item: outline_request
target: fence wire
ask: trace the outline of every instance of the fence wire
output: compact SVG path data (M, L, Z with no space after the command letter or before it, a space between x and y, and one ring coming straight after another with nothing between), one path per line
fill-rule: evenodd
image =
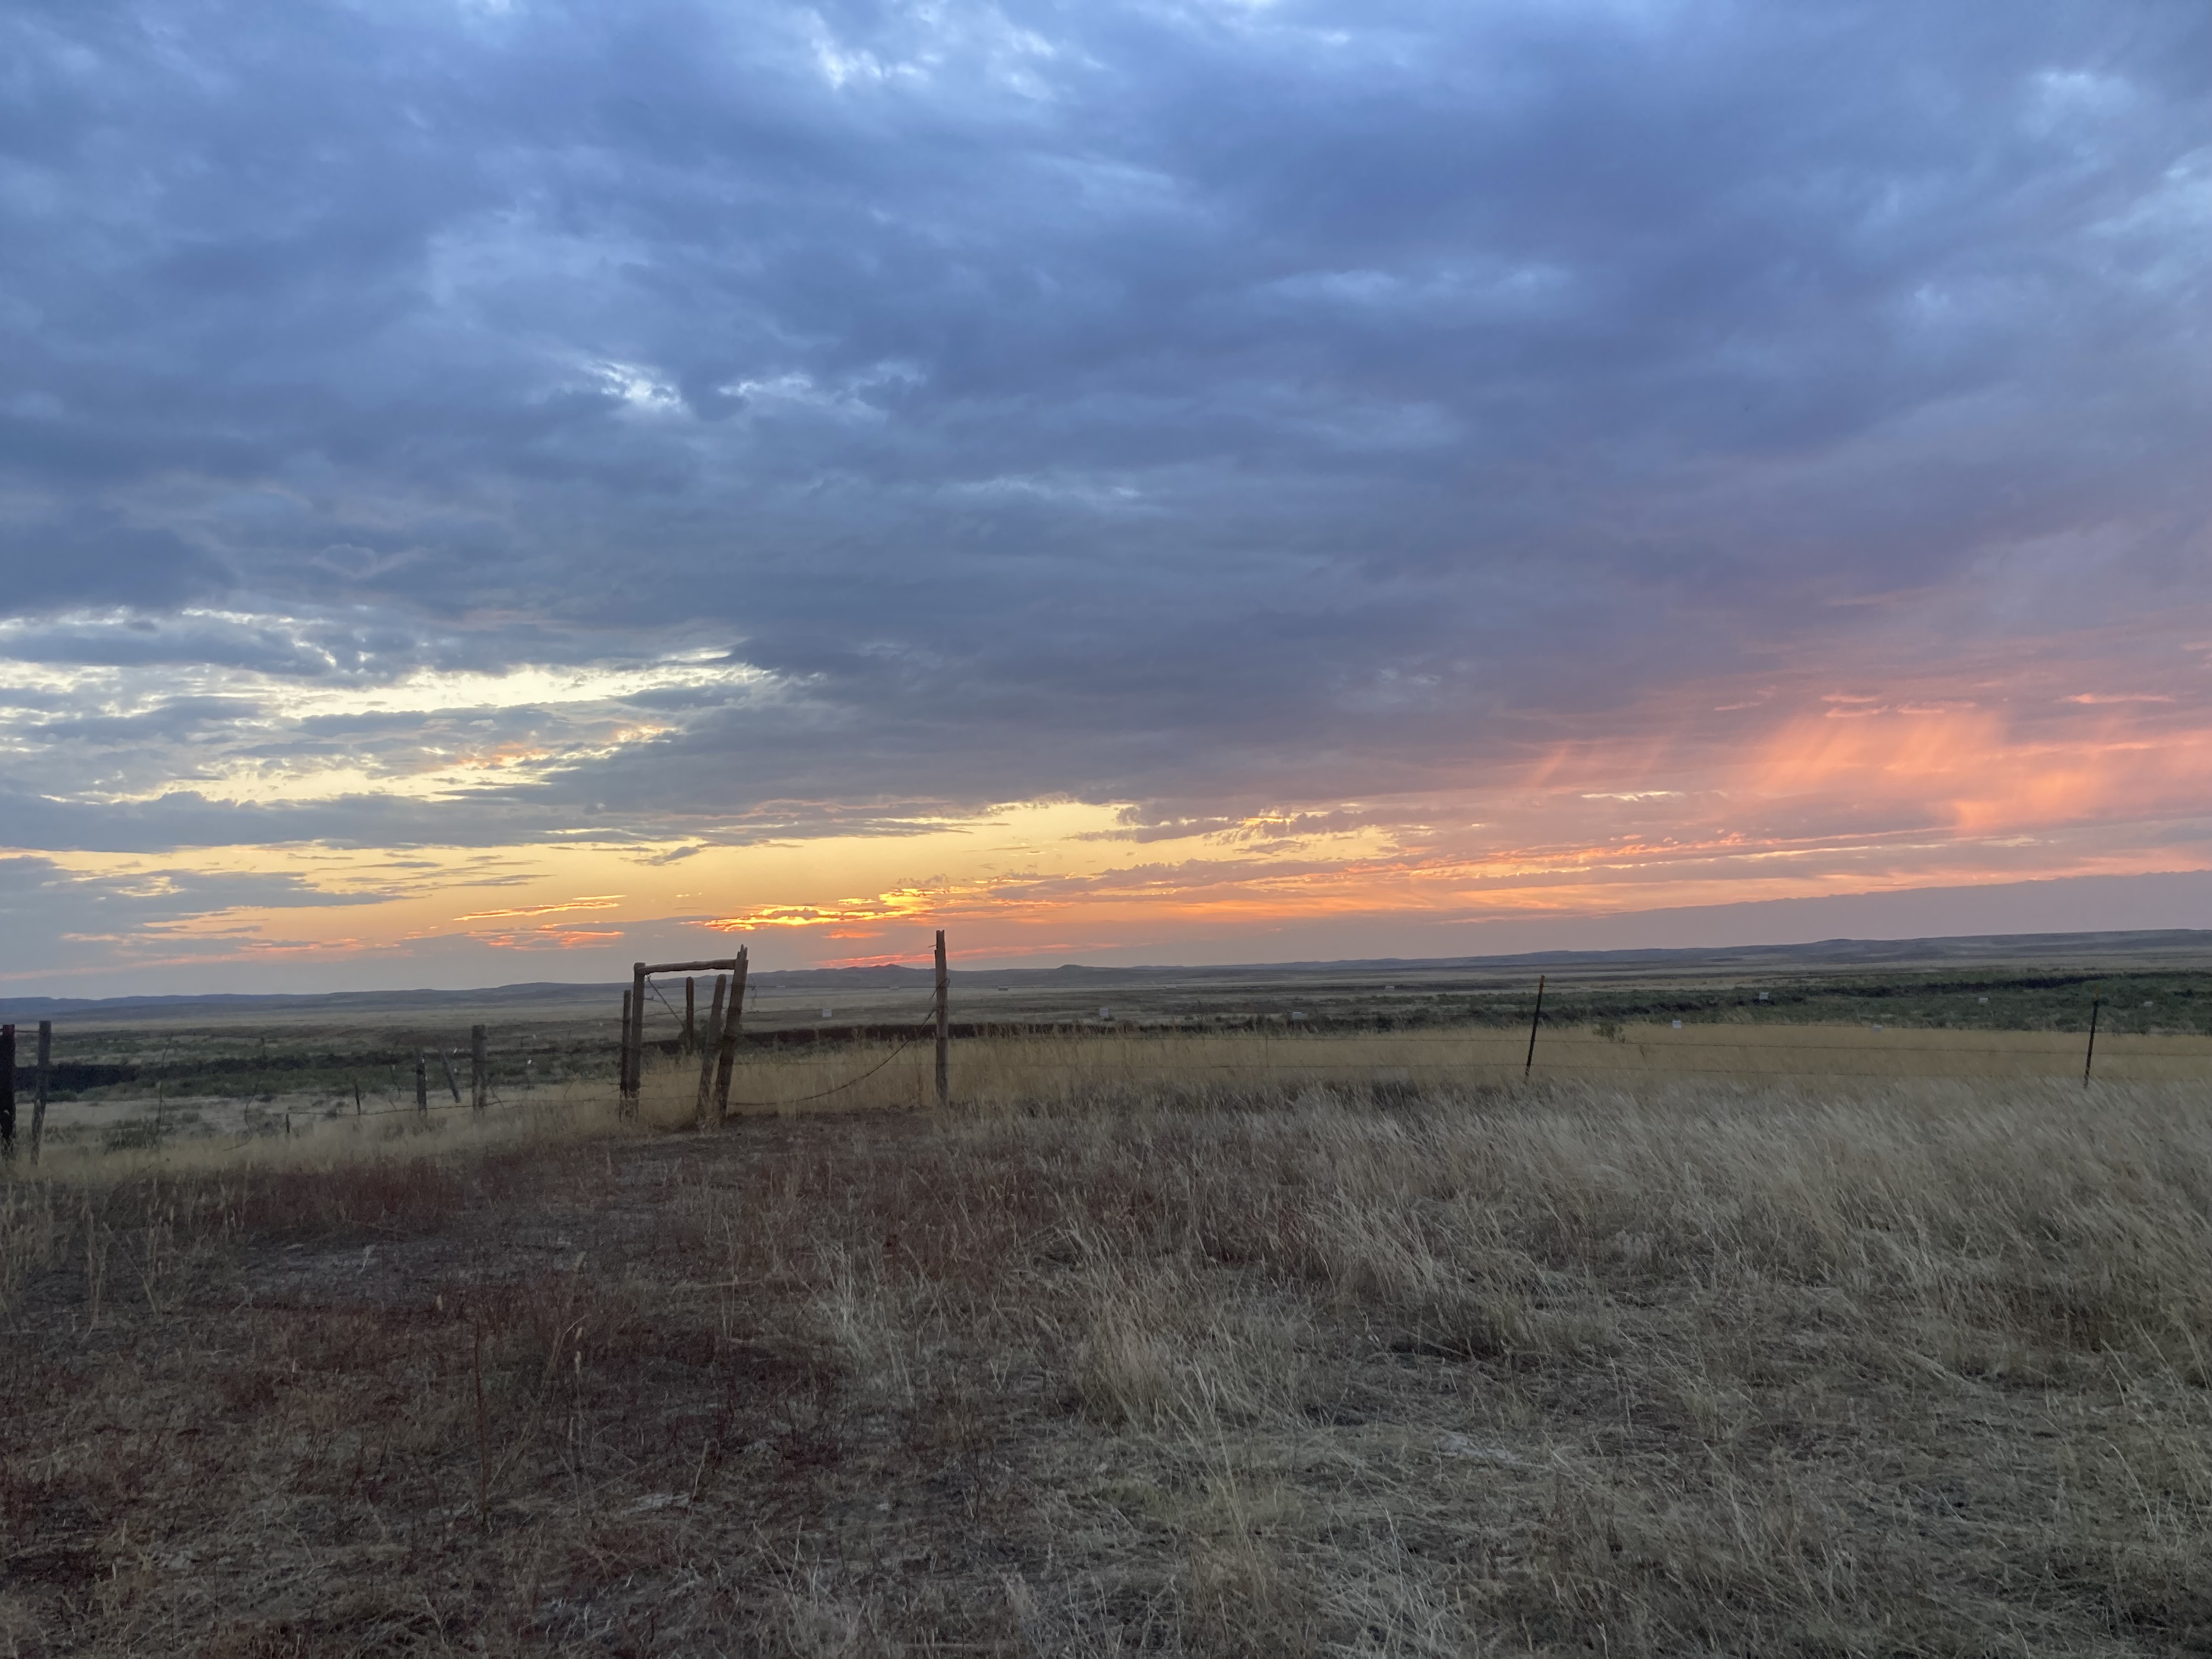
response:
M956 1067L978 1046L1013 1048L1010 1067L1018 1073L1054 1068L1023 1060L1019 1046L1056 1042L1117 1047L1122 1064L1164 1082L1183 1075L1295 1076L1388 1084L1392 1072L1462 1075L1628 1082L1681 1077L1755 1080L2062 1080L2074 1077L2088 1057L2087 1032L2021 1031L2010 1042L1952 1041L1944 1028L1866 1028L1855 1042L1793 1040L1802 1027L1750 1025L1737 1037L1710 1025L1696 1035L1661 1030L1632 1036L1540 1030L1533 1066L1523 1063L1524 1034L1504 1024L1441 1030L1089 1028L1012 1026L958 1040L952 1048ZM2162 1083L2212 1082L2212 1038L2196 1033L2100 1032L2093 1080ZM834 1098L869 1082L935 1034L926 1020L865 1068L826 1087L776 1098L732 1098L732 1108L770 1111ZM469 1101L312 1111L307 1122L522 1110L532 1103L489 1084L483 1108ZM1109 1082L1123 1067L1109 1056L1068 1054L1068 1070ZM289 1122L281 1130L273 1121L216 1143L230 1150L290 1135ZM1176 1048L1227 1045L1248 1051L1226 1059L1177 1054ZM1808 1066L1796 1062L1808 1056L1847 1056L1859 1062ZM1351 1056L1327 1052L1350 1042L1381 1051ZM2147 1039L2177 1048L2148 1054L2132 1046Z
M955 1044L955 1066L971 1043L1116 1040L1128 1060L1152 1048L1139 1065L1168 1079L1189 1073L1376 1078L1393 1070L1626 1081L1680 1076L1770 1080L1819 1079L2027 1081L2070 1079L2087 1058L2087 1033L2021 1032L2014 1043L1910 1041L1906 1031L1869 1031L1858 1042L1794 1042L1787 1028L1751 1027L1760 1037L1714 1040L1663 1033L1601 1040L1605 1059L1592 1057L1590 1037L1538 1042L1532 1066L1524 1061L1521 1034L1504 1026L1459 1031L1225 1032L1165 1030L1126 1033L1062 1027L1049 1030L1014 1029ZM2097 1070L2111 1081L2185 1082L2212 1079L2212 1040L2196 1036L2203 1051L2147 1054L2130 1048L2100 1052ZM843 1092L881 1072L922 1037L908 1037L866 1070L835 1085L800 1096L731 1103L768 1109L819 1100ZM1295 1051L1352 1042L1385 1046L1392 1050L1452 1048L1454 1054L1367 1054L1353 1057ZM1184 1058L1171 1052L1177 1044L1249 1044L1255 1051L1233 1059ZM2195 1034L2110 1033L2104 1042L2145 1035L2188 1042ZM1797 1064L1803 1056L1847 1056L1859 1063ZM1119 1069L1111 1060L1093 1064L1102 1077Z
M881 1072L901 1054L923 1039L921 1035L907 1038L874 1066L850 1079L829 1089L805 1095L772 1101L731 1100L729 1105L765 1108L801 1103L824 1098L843 1092Z

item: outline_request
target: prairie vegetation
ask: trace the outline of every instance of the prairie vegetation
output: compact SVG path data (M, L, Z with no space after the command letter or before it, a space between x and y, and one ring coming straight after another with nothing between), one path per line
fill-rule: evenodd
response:
M1090 1099L1115 1091L1191 1102L1241 1098L1255 1087L1279 1091L1313 1086L1402 1095L1482 1086L1516 1086L1529 1080L1634 1083L1818 1081L1842 1089L1918 1079L2081 1079L2086 1045L2080 1034L2039 1031L1986 1032L1834 1026L1543 1026L1531 1059L1527 1021L1516 1029L1465 1027L1436 1031L1080 1032L1012 1034L951 1046L953 1097L987 1110ZM743 1054L733 1075L732 1105L746 1110L900 1109L933 1096L931 1047L915 1039L757 1049ZM2212 1078L2212 1037L2100 1033L2095 1076L2107 1081L2187 1083ZM696 1069L669 1065L647 1074L643 1102L648 1117L672 1127L692 1119Z
M448 1098L447 1066L466 1083L470 1024L489 1024L495 1090L512 1102L545 1090L606 1084L613 1076L619 987L519 988L514 994L353 995L267 1006L202 1002L133 1014L86 1008L57 1013L53 1097L80 1109L70 1121L120 1121L156 1098L180 1131L235 1129L246 1106L304 1115L411 1105L415 1056L426 1054L433 1097ZM1984 1033L2000 1043L2034 1035L2065 1053L2063 1034L2083 1033L2098 996L2101 1036L2194 1039L2193 1054L2212 1049L2212 976L2198 968L1984 966L1972 970L1810 972L1802 964L1730 982L1637 969L1571 969L1548 986L1547 1030L1664 1032L1681 1020L1688 1039L1807 1043L1808 1030ZM956 975L955 1020L998 1035L1376 1036L1425 1039L1488 1036L1502 1055L1529 1020L1534 975L1408 967L1382 971L1242 970L1236 978L1144 970L1096 986L1055 984L1055 975L1016 974L1005 988ZM788 987L765 975L745 1013L749 1045L780 1052L918 1029L927 1015L927 989L892 975L884 985ZM648 1044L671 1056L681 1028L681 985L657 986L647 1006ZM26 1026L41 1012L18 1008L4 1016Z
M455 1145L452 1127L283 1144L198 1170L143 1156L54 1165L0 1186L0 1641L11 1653L1389 1653L2179 1654L2212 1644L2212 1129L2201 1085L1862 1079L1838 1087L1640 1077L1508 1088L1398 1077L1113 1073L1029 1089L1012 1051L957 1114L757 1115L716 1135L652 1133L586 1110L526 1143ZM685 1071L670 1068L647 1108L680 1116Z

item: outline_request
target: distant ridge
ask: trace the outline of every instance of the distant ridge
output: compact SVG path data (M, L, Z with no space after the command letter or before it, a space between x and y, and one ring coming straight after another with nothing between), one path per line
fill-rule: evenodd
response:
M340 1012L354 1010L378 1012L449 1006L458 1000L493 1006L503 1002L520 1003L586 993L602 994L607 988L590 982L538 981L489 988L450 990L424 989L303 994L185 994L126 996L101 999L38 998L0 999L0 1020L15 1021L89 1012L164 1012L197 1007L216 1009L313 1009Z
M1168 977L1182 981L1395 972L1496 974L1649 969L1682 972L1740 970L1776 971L2015 964L2057 959L2083 966L2149 967L2182 960L2212 968L2212 929L2170 929L2123 932L1979 935L1877 940L1837 939L1807 944L1601 951L1564 951L1430 958L1395 957L1194 966L1087 966L956 969L951 978L957 985L1042 988L1133 985ZM31 997L0 999L0 1019L13 1022L90 1015L182 1014L192 1010L388 1013L421 1009L614 1000L628 981L531 981L477 989L367 991L314 994L190 994L88 999ZM885 965L765 971L751 976L763 988L789 991L896 989L925 985L932 974L927 965Z

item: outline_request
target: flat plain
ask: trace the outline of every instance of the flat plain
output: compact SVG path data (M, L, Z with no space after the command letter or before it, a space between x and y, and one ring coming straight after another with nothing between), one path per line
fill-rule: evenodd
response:
M641 1121L620 1120L581 1046L571 1076L509 1091L491 1111L353 1113L350 1097L302 1090L294 1128L196 1135L64 1135L0 1187L0 1640L11 1653L2181 1654L2212 1649L2212 1066L2186 1018L2100 1035L2098 1080L2081 1083L2081 1032L1975 1026L1983 990L1891 987L1882 1021L1783 1022L1725 986L1682 1027L1595 1005L1543 1030L1524 1081L1525 1027L1401 1007L1254 1019L1063 1020L956 1042L953 1109L926 1109L927 1048L893 1031L767 1042L746 1051L732 1123L695 1132L692 1062L657 1050ZM328 1029L270 1034L339 1054ZM865 1087L799 1099L874 1066Z
M1559 1079L1645 1072L1729 1080L1867 1077L2055 1078L2081 1074L2095 1008L2099 1076L2117 1081L2184 1081L2212 1072L2212 936L2150 933L1672 953L1510 963L1344 964L1237 969L955 971L953 1067L966 1098L1054 1088L1073 1079L1174 1082L1194 1074L1362 1085L1384 1075L1437 1088L1521 1076L1541 974L1547 978L1534 1074ZM471 1026L488 1029L494 1097L503 1108L587 1102L612 1085L622 987L528 985L478 993L369 993L321 997L173 1000L121 1006L0 1004L22 1030L43 1014L55 1020L54 1145L143 1146L183 1139L297 1136L336 1119L410 1109L419 1055L433 1110L453 1109L467 1085ZM926 970L891 967L757 975L746 1000L740 1098L778 1106L836 1085L921 1036L931 1004ZM926 1057L908 1054L831 1105L907 1107L928 1096ZM682 1046L684 983L657 981L646 1010L649 1048L672 1065ZM694 985L698 1020L706 1018L709 984Z

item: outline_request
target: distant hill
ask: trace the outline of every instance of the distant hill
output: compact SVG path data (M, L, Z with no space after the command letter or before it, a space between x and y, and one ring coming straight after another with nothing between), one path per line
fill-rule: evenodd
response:
M14 1021L88 1015L159 1016L205 1011L212 1012L309 1011L331 1013L403 1012L410 1009L445 1009L459 1002L473 1005L532 1004L552 1000L604 1000L611 989L605 985L557 981L545 981L470 990L421 989L295 994L215 994L131 996L101 999L38 998L0 999L0 1020Z
M1507 976L1545 972L1562 976L1799 972L1929 971L1957 965L2063 964L2111 969L2212 965L2212 930L2175 930L1975 936L1887 940L1832 939L1815 943L1662 950L1534 952L1504 956L1367 959L1222 965L1111 967L1067 963L1051 968L960 969L950 975L956 985L1040 990L1102 989L1160 983L1220 984L1354 975L1468 973ZM564 1007L594 1012L617 1000L627 981L591 982L537 981L478 989L364 991L307 994L191 994L85 999L25 997L0 1000L0 1020L186 1018L201 1013L402 1014L416 1010L449 1014L457 1008ZM929 965L893 965L766 971L751 975L762 990L796 993L919 989L931 982Z

